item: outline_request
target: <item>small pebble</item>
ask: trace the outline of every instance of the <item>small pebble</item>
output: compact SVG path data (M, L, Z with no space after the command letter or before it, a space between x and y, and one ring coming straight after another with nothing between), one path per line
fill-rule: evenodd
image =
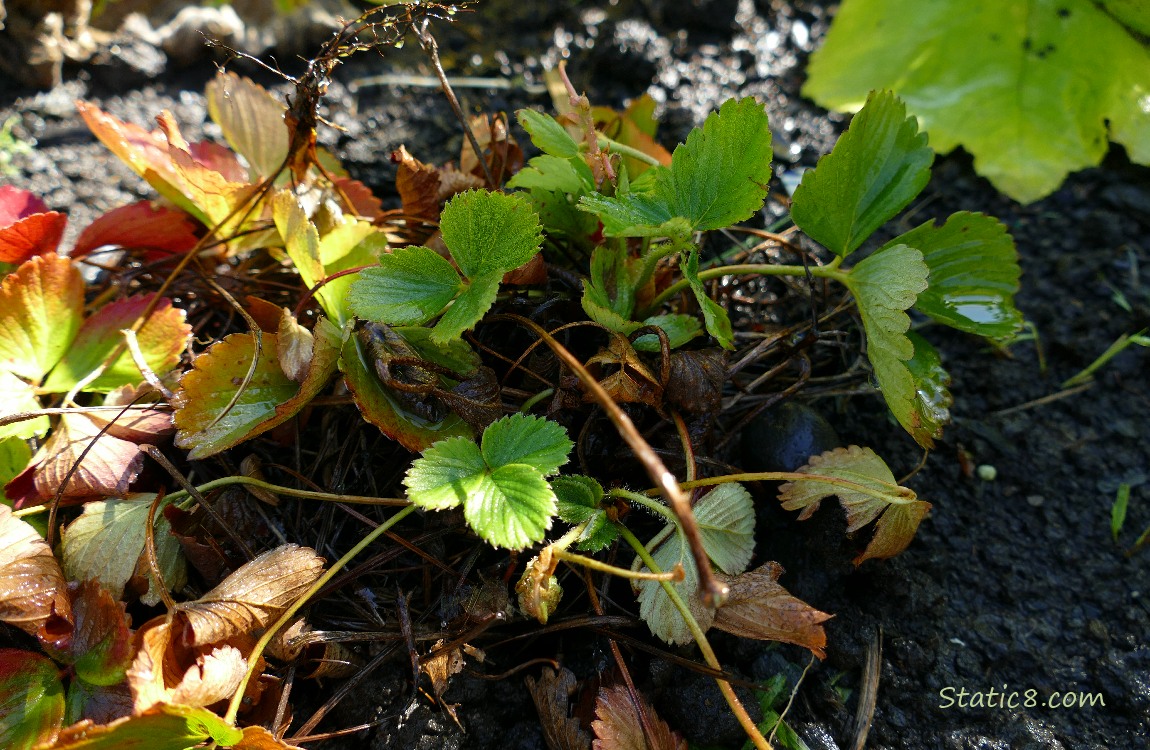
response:
M1035 507L1040 507L1044 504L1045 500L1044 496L1035 494L1036 495L1030 495L1026 497L1026 501L1030 506Z
M982 464L977 467L976 472L979 479L988 482L993 482L997 477L997 470L994 466L987 464Z

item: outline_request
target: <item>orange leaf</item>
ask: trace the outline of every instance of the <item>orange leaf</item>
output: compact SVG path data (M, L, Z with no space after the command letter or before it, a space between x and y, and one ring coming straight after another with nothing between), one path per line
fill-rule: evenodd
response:
M25 380L39 382L67 351L80 326L84 299L84 281L70 259L49 254L30 259L4 278L0 290L0 371L6 370Z
M104 246L111 246L145 250L144 259L151 260L188 251L198 243L198 226L185 211L149 201L142 201L114 209L97 218L82 231L71 254L73 258L82 257Z
M616 686L603 689L597 698L595 711L597 719L592 723L595 739L593 745L594 750L688 750L688 744L682 736L672 730L655 712L653 708L643 697L639 697L640 707L653 734L648 737L626 686Z
M834 616L817 610L791 595L777 581L785 570L778 563L769 562L756 569L727 580L730 585L730 594L725 604L717 611L712 627L746 638L792 643L809 649L820 658L825 658L826 634L821 624Z
M31 525L13 515L8 507L0 505L0 620L15 626L35 636L47 636L45 627L52 618L59 618L70 626L72 614L63 574L59 565L47 543Z

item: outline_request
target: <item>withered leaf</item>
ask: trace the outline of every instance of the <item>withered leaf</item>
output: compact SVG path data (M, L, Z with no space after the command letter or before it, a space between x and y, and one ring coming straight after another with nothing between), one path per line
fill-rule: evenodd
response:
M0 504L0 620L15 626L34 636L47 635L43 627L54 617L68 623L72 622L72 612L62 571L46 542L30 524L12 515L11 508Z
M243 738L238 744L233 746L230 750L303 750L297 746L288 744L278 739L262 726L249 726L243 728Z
M198 600L180 604L172 611L187 621L190 645L218 643L236 636L267 628L287 607L293 604L322 573L324 560L311 549L293 544L287 544L260 555L228 576L223 582Z
M176 704L190 706L207 706L233 696L238 688L246 671L246 660L239 649L231 645L197 649L181 646L173 641L173 634L169 620L162 616L153 619L141 627L136 636L138 650L126 674L133 698L133 713L138 714L158 704Z
M109 592L94 579L81 583L70 583L69 588L75 622L70 648L76 675L89 685L108 687L121 683L133 656L129 617L125 611L125 604L113 598Z
M709 349L672 352L670 359L670 375L665 386L665 395L667 402L684 412L690 414L713 413L719 410L727 369L727 351L720 349Z
M832 495L838 496L847 516L848 532L855 532L877 518L875 534L867 548L854 560L855 566L870 558L889 558L903 551L913 538L919 524L931 507L930 503L918 499L914 491L898 485L892 473L880 457L867 447L851 446L832 450L811 458L808 464L798 469L799 473L810 474L811 478L783 484L779 489L779 498L786 510L801 510L799 519L804 520L817 510L822 500ZM859 486L855 489L830 482L820 477L845 480Z
M663 387L642 361L634 348L624 335L613 334L609 345L587 360L586 365L589 371L598 378L604 367L618 368L600 381L600 385L619 403L642 403L658 408L662 406ZM583 397L587 401L594 401L593 396L589 392Z
M460 382L449 391L438 388L434 391L441 400L479 434L490 424L503 416L503 411L500 386L495 371L488 367L484 366L476 369L467 379Z
M652 731L652 735L648 737L627 688L621 685L602 689L596 701L596 720L592 723L595 739L593 745L594 750L688 750L688 744L680 734L672 730L655 712L652 706L640 695L639 700L643 712Z
M440 700L449 685L450 678L462 671L466 663L463 651L461 647L444 648L447 642L441 639L436 642L433 647L433 655L421 661L420 668L429 678L435 697Z
M142 467L143 457L136 444L107 434L100 435L100 427L85 414L65 413L38 455L38 467L34 475L37 492L44 498L55 496L72 468L79 463L64 487L63 495L67 497L107 496L125 497ZM80 459L86 448L88 452Z
M470 120L470 126L491 172L499 181L499 175L509 175L519 171L523 165L523 152L509 132L505 118L486 115L475 115ZM464 139L461 149L460 168L462 172L480 177L484 176L480 160L471 145L470 139Z
M397 165L396 187L401 198L404 215L432 221L438 220L440 210L439 199L440 178L438 170L433 166L424 164L415 158L402 145L391 154L391 161Z
M591 737L582 727L578 720L568 716L570 700L576 688L575 674L563 667L558 671L545 666L537 683L530 675L525 680L541 721L544 737L549 750L589 750L592 742Z
M305 379L311 364L314 347L314 337L312 332L300 325L290 310L283 307L280 317L276 340L279 362L284 374L293 381L301 382Z
M730 586L730 593L725 604L718 609L713 623L714 627L744 638L792 643L809 649L820 658L825 658L826 635L822 623L834 616L815 609L791 594L777 582L785 570L778 563L769 562L756 569L731 578L724 577Z

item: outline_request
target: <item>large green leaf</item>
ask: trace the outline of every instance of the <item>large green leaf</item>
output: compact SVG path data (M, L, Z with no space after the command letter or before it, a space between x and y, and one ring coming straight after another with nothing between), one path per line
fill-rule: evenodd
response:
M643 175L655 175L650 181L644 181L645 189L639 187L616 198L589 196L582 199L582 206L600 216L606 234L620 236L683 236L691 230L710 230L723 228L750 217L761 208L771 175L771 136L767 115L761 104L749 97L741 100L729 100L707 118L702 128L692 130L685 143L675 149L670 167L655 167ZM672 223L676 218L686 223Z
M935 320L963 331L997 339L1012 337L1022 327L1022 316L1014 306L1013 298L1019 287L1020 270L1013 240L1002 224L994 218L974 213L960 212L952 215L941 228L930 221L892 240L887 246L902 244L920 250L929 269L929 287L919 295L915 308Z
M1068 172L1097 164L1106 151L1107 137L1125 146L1134 162L1150 164L1150 50L1117 21L1089 0L1006 0L973 4L962 0L845 0L822 49L813 56L804 93L826 107L848 110L857 108L871 89L892 88L902 97L930 135L934 149L943 154L960 145L973 154L976 170L1013 198L1025 202L1037 200L1056 189Z
M444 207L440 220L440 227L443 239L464 275L471 279L497 271L501 274L515 269L527 262L540 250L542 237L538 216L524 197L479 190L471 190L455 196Z
M889 92L885 91L872 95L830 153L820 159L816 168L805 173L793 197L792 218L805 233L839 256L851 253L872 233L906 206L928 183L933 155L927 145L926 135L919 132L914 117L907 117L904 104Z
M906 335L911 322L905 311L914 305L918 295L927 287L928 269L919 251L904 245L896 245L875 253L861 262L851 270L846 281L857 301L867 338L867 353L883 396L895 417L920 445L930 447L939 433L938 425L923 424L919 405L921 397L907 363L914 355L914 345Z
M529 464L545 476L553 474L566 462L573 445L562 426L551 420L520 413L516 413L492 423L482 435L481 448L484 459L490 466L501 466L518 463Z
M7 371L26 380L39 382L66 352L81 324L84 295L84 284L81 275L69 259L49 254L31 258L5 277L0 288L0 371Z
M461 281L457 272L445 258L425 247L397 248L393 253L380 256L379 266L366 269L359 274L359 279L351 287L347 301L352 311L358 318L395 325L418 325L426 322L443 310L461 288Z

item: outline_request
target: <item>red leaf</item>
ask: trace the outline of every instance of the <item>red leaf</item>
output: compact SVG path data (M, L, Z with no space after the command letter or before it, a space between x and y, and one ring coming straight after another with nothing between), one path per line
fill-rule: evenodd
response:
M13 649L0 649L0 746L7 748L29 748L52 743L56 738L63 722L65 707L64 691L58 675L58 668L45 656L31 652Z
M48 212L48 206L32 192L4 184L0 189L0 229L6 228L20 219L36 214Z
M227 148L218 144L207 141L202 141L189 144L188 149L194 160L206 167L221 174L230 182L245 183L249 181L248 171L242 165L234 152Z
M50 211L30 215L14 222L0 230L0 262L20 264L32 257L53 252L57 249L65 228L67 217L61 213Z
M335 184L351 203L350 208L359 216L367 219L374 220L382 216L382 202L363 182L349 178L342 177L335 180Z
M98 218L82 231L71 254L73 258L82 257L104 246L114 246L132 249L143 249L149 251L143 256L147 261L188 251L198 243L198 226L184 211L147 201L142 201L112 210Z
M595 737L593 745L594 750L687 750L688 745L684 738L672 729L658 716L648 702L639 696L640 708L647 718L647 722L641 722L627 687L621 685L601 690L596 703L596 720L591 724ZM644 730L644 723L651 728L653 736L647 736Z
M70 259L50 254L32 258L4 278L0 288L0 367L25 380L38 382L64 356L80 326L84 299L84 281Z

